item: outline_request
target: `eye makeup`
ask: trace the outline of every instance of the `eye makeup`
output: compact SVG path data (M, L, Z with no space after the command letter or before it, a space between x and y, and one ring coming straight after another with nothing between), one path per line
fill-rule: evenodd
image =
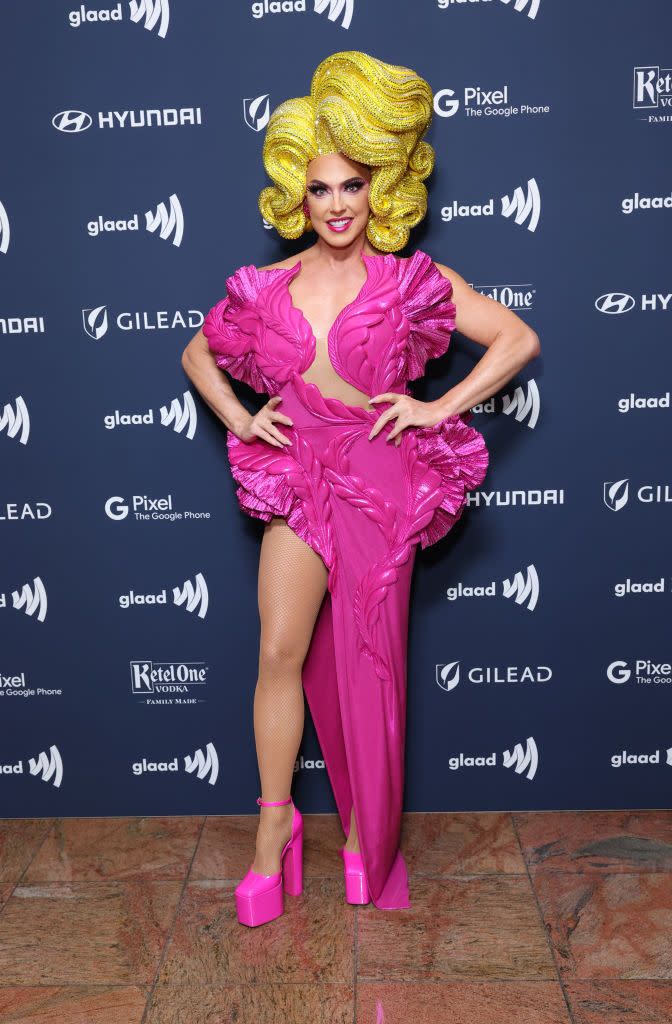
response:
M353 193L359 191L366 183L362 178L355 178L344 182L344 188L348 189L352 189ZM320 194L323 190L327 188L324 184L318 181L315 181L307 186L307 191L314 195Z

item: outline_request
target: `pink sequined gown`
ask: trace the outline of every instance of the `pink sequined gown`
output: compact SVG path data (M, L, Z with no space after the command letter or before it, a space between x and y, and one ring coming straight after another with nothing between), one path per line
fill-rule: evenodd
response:
M244 444L230 430L227 435L228 458L241 510L259 519L283 516L292 530L320 555L328 570L328 585L303 668L302 682L346 836L353 802L362 857L372 901L380 910L410 907L406 864L399 848L404 778L409 588L417 544L425 547L443 538L463 512L467 491L481 485L489 461L483 436L468 423L472 413L455 414L430 427L403 429L401 445L385 441L394 420L369 441L371 427L389 403L378 403L369 410L324 396L316 385L301 379L315 358L316 342L306 318L294 305L287 284L301 268L300 260L290 268L259 269L244 265L226 280L227 294L207 314L203 329L218 366L261 393L284 396L278 408L294 422L278 426L294 444L278 448L259 438ZM455 326L451 284L420 249L410 259L361 253L369 276L356 299L343 309L330 330L327 348L332 367L341 378L370 397L383 392L411 393L406 382L423 376L426 361L445 353Z

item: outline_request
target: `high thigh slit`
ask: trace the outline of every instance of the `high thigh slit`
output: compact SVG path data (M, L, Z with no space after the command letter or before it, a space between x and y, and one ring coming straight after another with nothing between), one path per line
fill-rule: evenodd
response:
M242 267L227 280L228 295L207 314L204 331L219 366L261 392L283 396L278 407L293 423L277 425L293 444L279 448L258 437L246 444L229 430L226 448L241 510L266 522L278 514L323 559L329 578L302 670L302 682L333 791L342 827L347 836L353 806L364 870L373 903L382 910L410 907L407 870L399 845L404 783L409 592L416 551L445 535L464 510L467 490L481 484L489 459L482 435L468 424L470 413L450 415L435 426L405 428L399 445L386 441L394 419L369 441L370 430L388 403L379 402L370 410L323 395L319 387L300 376L313 361L315 340L302 313L293 306L286 283L298 269ZM418 251L406 262L391 255L365 256L369 276L356 299L340 313L329 333L329 357L336 374L365 394L408 393L407 381L422 375L426 361L446 351L455 320L450 285L425 253Z

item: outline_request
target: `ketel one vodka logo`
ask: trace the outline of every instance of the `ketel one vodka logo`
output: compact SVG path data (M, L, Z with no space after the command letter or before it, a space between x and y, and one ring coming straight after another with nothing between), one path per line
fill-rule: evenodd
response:
M530 284L511 285L507 284L484 285L472 284L473 289L489 297L514 311L521 312L527 312L533 309L536 288Z
M173 604L177 606L184 606L185 610L191 613L196 613L201 620L206 617L208 606L208 590L205 578L201 573L197 573L193 585L191 580L186 580L181 587L172 587ZM139 594L132 590L128 593L119 596L119 606L124 609L140 606L148 606L167 605L167 591L164 587L159 593Z
M183 238L184 228L184 217L179 199L176 194L170 194L168 206L162 202L153 210L145 211L145 227L148 233L158 232L160 239L171 241L173 245L179 247ZM87 232L92 237L96 237L103 233L133 231L137 232L139 228L139 215L136 211L130 218L106 219L101 215L95 220L87 222Z
M516 187L511 195L504 195L500 197L501 205L501 216L508 218L513 218L514 224L527 226L528 231L532 232L536 230L540 218L541 206L540 192L536 179L532 178L527 181L526 189L520 186ZM458 218L488 216L494 216L494 197L484 203L466 204L455 200L449 205L441 208L441 214L442 220L449 222Z
M156 662L149 660L130 661L132 693L136 695L167 695L188 693L188 687L207 684L208 665L204 662Z
M199 747L195 752L193 757L188 754L184 756L184 771L191 774L195 774L199 780L206 780L210 785L215 785L218 776L219 766L217 751L212 742L207 742L205 755ZM178 755L168 761L155 761L144 758L140 761L134 762L131 767L132 772L137 776L148 773L166 773L179 771Z
M23 398L20 394L14 401L14 405L7 403L0 410L0 433L24 445L28 442L30 430L30 420L28 408Z
M43 582L40 577L36 577L30 582L24 583L20 590L12 590L11 595L11 607L40 622L45 622L47 611L47 594ZM0 609L9 607L6 593L0 592Z
M169 25L169 0L133 0L128 4L130 20L150 31L155 31L160 38L165 38ZM90 24L106 24L122 21L123 14L122 3L117 3L114 7L93 9L84 4L69 12L68 19L70 27L75 28Z
M672 68L665 69L658 66L641 66L634 68L633 77L633 108L637 110L654 110L672 115Z
M36 758L30 757L28 763L30 775L38 777L41 781L50 783L55 787L60 787L63 776L63 764L59 750L55 745L51 745L48 754L43 750ZM24 759L20 760L14 763L0 763L0 775L15 775L24 774Z
M159 412L161 425L167 427L191 440L194 438L197 424L197 411L191 392L185 391L180 398L173 398L170 404L161 406ZM109 431L118 427L137 426L149 426L154 425L154 410L150 409L140 413L124 413L118 410L105 415L103 419L105 426Z

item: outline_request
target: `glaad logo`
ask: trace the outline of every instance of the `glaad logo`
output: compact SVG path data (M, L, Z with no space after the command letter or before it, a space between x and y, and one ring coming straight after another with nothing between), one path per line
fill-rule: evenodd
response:
M0 253L6 254L8 250L10 238L10 227L8 215L6 209L0 200Z
M628 477L617 481L608 481L603 483L603 502L610 510L619 511L628 503L629 485ZM672 502L672 484L643 484L637 489L636 497L638 501L644 504L666 504Z
M624 397L617 399L617 408L619 412L624 414L632 411L636 409L670 409L670 392L668 391L661 396L640 397L631 392L628 397Z
M243 99L243 112L244 120L248 127L257 132L264 130L268 123L270 118L270 94L263 94L257 97Z
M540 219L541 205L540 193L536 180L532 178L527 181L527 193L519 185L511 196L505 195L501 197L501 216L508 218L513 217L516 224L521 225L526 224L528 230L534 233ZM461 204L455 199L451 205L441 207L441 216L443 221L449 222L459 217L494 216L494 197L482 204Z
M595 300L595 308L602 313L616 315L631 311L637 304L636 299L628 293L614 292L602 295ZM672 293L641 294L639 308L643 311L667 311L672 299Z
M121 331L145 331L183 329L197 329L203 324L204 316L201 310L173 311L159 310L151 313L147 311L123 311L114 316L113 323ZM106 305L82 309L83 326L86 334L94 340L100 340L109 330L110 324Z
M23 610L26 615L33 617L40 622L45 622L47 610L47 594L43 582L40 577L34 577L32 583L25 583L20 590L11 591L12 609ZM7 607L7 596L0 592L0 608Z
M527 566L527 573L525 577L519 570L514 576L512 580L507 579L503 580L503 597L508 598L513 598L517 604L526 606L529 611L533 611L537 606L540 591L539 578L535 566L532 564Z
M53 786L60 787L63 776L63 766L59 750L54 744L49 747L49 756L43 751L35 758L29 758L28 762L30 774L38 777L45 782L51 782ZM22 759L14 763L0 763L0 775L11 774L24 774L24 763Z
M196 750L193 757L187 754L184 758L184 770L188 773L196 773L196 777L200 780L207 779L210 785L215 785L218 775L219 767L218 756L213 743L208 741L205 755L200 748ZM176 755L171 761L149 761L145 758L132 764L131 769L136 776L146 773L178 772L178 759Z
M672 68L666 69L659 66L641 66L633 68L633 109L638 110L663 110L669 112L672 105ZM660 115L649 115L648 120L652 122L672 121L672 117L668 113Z
M672 209L672 191L669 195L652 197L650 196L641 196L637 191L633 197L626 197L621 200L621 209L624 214L629 215L638 210L649 210Z
M354 0L314 0L314 12L318 14L322 14L326 12L327 16L330 21L336 21L341 18L341 28L348 29L351 23L354 9Z
M635 659L634 668L630 668L627 661L614 661L607 666L606 674L609 681L620 686L634 677L637 684L652 685L668 685L672 683L672 665L668 663L654 663L647 659Z
M537 425L540 413L540 395L535 379L530 379L527 383L527 390L525 391L522 385L516 387L511 397L504 392L502 399L502 412L508 416L513 415L517 422L525 422L530 429L534 429ZM485 407L490 403L494 403L494 397L485 403L481 403L484 411L493 411ZM474 407L474 411L481 411L480 407Z
M184 107L182 108L150 108L138 110L110 111L97 111L98 128L126 128L179 127L187 125L203 124L201 107ZM51 120L52 125L58 130L70 134L78 133L86 130L93 125L93 118L89 113L74 109L69 109L55 113Z
M354 11L354 0L313 0L313 12L319 14L326 13L329 20L334 21L340 20L342 28L349 29ZM251 4L251 10L252 16L258 19L268 14L291 13L306 13L306 0L259 0Z
M509 665L501 669L496 666L474 666L467 670L466 677L469 682L479 685L523 682L528 683L548 683L552 677L552 669L548 666L543 665L533 666L515 666ZM449 692L457 686L460 680L460 660L449 663L436 665L436 682L439 687Z
M164 240L170 239L175 246L180 246L184 230L184 219L180 201L176 194L172 194L169 198L169 206L162 202L153 210L145 211L145 226L147 231L153 233L158 229L160 237ZM128 219L105 219L101 214L96 220L87 222L87 231L90 237L96 237L105 232L139 231L139 214L135 213Z
M533 286L525 284L516 286L508 285L481 285L474 284L470 286L482 294L498 302L515 311L526 311L532 309L536 290Z
M191 392L185 391L182 396L182 403L179 398L174 398L169 406L160 406L160 425L171 428L175 433L184 434L186 438L192 440L195 435L197 420L197 411ZM143 413L123 413L118 410L103 416L104 426L109 430L122 426L145 426L154 424L154 412L151 408Z
M205 577L200 573L196 573L194 585L190 580L186 580L182 586L173 588L173 603L177 606L184 606L189 613L197 612L199 618L204 619L207 613L208 605L208 591ZM167 591L164 589L156 594L138 594L131 590L128 594L119 595L119 605L123 610L136 606L146 606L167 605Z
M20 444L27 444L30 431L30 419L28 409L22 396L18 396L15 400L15 408L7 403L0 412L0 433L5 432L9 438L17 438Z
M652 753L629 753L626 749L616 754L611 755L610 761L612 767L619 768L625 765L644 765L661 764L660 755L661 751L658 749ZM666 765L672 765L672 747L666 749Z
M301 770L321 769L325 769L325 762L321 759L305 759L302 755L295 761L293 771L295 773Z
M494 117L504 117L542 115L550 112L550 106L523 103L515 105L509 101L509 85L505 84L499 89L486 90L478 86L465 86L462 91L462 99L458 97L453 89L447 88L440 90L434 95L433 108L437 116L448 118L455 116L461 109L467 118Z
M503 765L506 767L513 767L517 774L525 773L526 777L530 780L535 776L538 765L538 751L534 737L527 737L525 750L519 742L515 746L512 751L505 750L503 753Z
M527 14L528 18L534 20L539 10L541 0L513 0L513 8L517 12L522 12ZM453 6L460 6L475 3L489 3L493 0L437 0L438 9L448 9ZM509 5L512 0L498 0L504 4Z
M622 582L614 584L614 596L618 598L632 595L649 594L667 594L667 586L666 577L661 576L657 581L651 582L640 582L627 578Z
M524 605L531 611L535 609L539 599L540 585L536 567L532 564L527 566L526 576L520 571L515 574L513 580L505 579L502 583L502 596L508 598L513 597L517 604ZM455 586L447 588L446 594L447 600L454 601L460 598L487 597L497 596L497 582L493 581L485 586L470 586L459 583ZM451 685L456 685L456 679Z
M152 498L146 495L133 495L130 500L132 507L132 517L137 521L162 520L175 521L185 519L191 520L210 519L210 512L194 512L190 510L180 512L173 510L173 497L170 493L166 498ZM108 498L105 503L105 513L111 520L124 520L129 514L129 506L123 497L116 495Z
M527 737L525 748L518 742L511 751L507 749L502 752L502 767L513 767L517 774L524 774L528 780L534 779L538 766L538 751L534 737ZM481 767L495 767L497 763L497 752L493 751L485 755L467 755L462 752L448 757L448 767L454 771L462 768Z
M149 232L155 232L158 228L160 237L165 240L172 236L172 242L176 247L181 244L184 228L184 220L181 205L176 194L172 194L169 198L169 210L164 203L160 203L154 212L150 211L145 212L146 228Z
M169 0L132 0L129 4L129 12L130 20L135 23L141 23L146 30L151 31L157 28L157 33L161 38L165 38L169 25ZM86 23L108 23L122 20L122 3L117 3L115 7L104 9L89 9L83 4L76 10L70 11L68 17L70 27L77 28Z

